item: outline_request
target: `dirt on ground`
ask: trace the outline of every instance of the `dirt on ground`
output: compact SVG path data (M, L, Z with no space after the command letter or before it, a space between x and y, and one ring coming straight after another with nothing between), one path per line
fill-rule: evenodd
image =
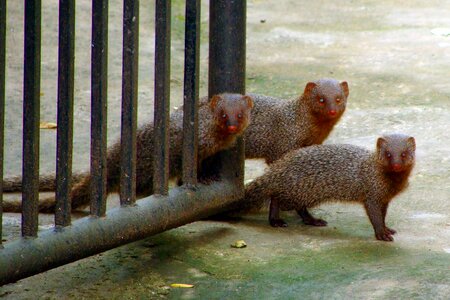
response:
M325 205L312 211L329 222L326 228L314 228L303 225L295 214L282 214L290 226L286 228L270 228L266 211L229 222L207 221L198 222L43 273L0 288L0 295L7 299L61 298L76 299L155 299L159 298L192 299L448 299L450 294L450 83L450 19L445 12L450 11L450 1L349 0L341 1L247 0L247 91L285 98L298 97L308 81L328 77L348 81L350 89L347 111L325 143L350 143L373 149L377 137L385 133L400 132L414 136L417 143L417 162L408 190L396 198L389 208L387 223L398 231L393 243L375 241L372 228L362 207L342 204ZM23 1L9 1L7 27L7 83L5 153L5 176L21 174L23 34ZM90 49L91 1L77 0L74 150L74 171L88 170L90 122ZM57 46L58 1L43 1L42 25L41 120L51 122L56 121ZM112 1L109 8L108 123L108 142L112 143L119 137L120 121L122 35L122 2ZM139 92L139 124L151 121L153 112L154 1L141 1ZM184 1L173 1L171 106L176 107L182 102ZM41 173L54 171L56 135L55 130L41 130ZM205 96L207 89L207 65L208 3L202 2L202 20L200 94ZM3 238L7 241L19 237L20 215L5 214L3 220ZM251 180L264 172L264 162L249 159L246 163L246 181ZM40 223L43 230L52 227L52 216L41 215ZM248 246L239 250L229 245L242 238ZM171 283L193 284L194 288L174 288ZM118 204L114 194L109 201L110 207Z

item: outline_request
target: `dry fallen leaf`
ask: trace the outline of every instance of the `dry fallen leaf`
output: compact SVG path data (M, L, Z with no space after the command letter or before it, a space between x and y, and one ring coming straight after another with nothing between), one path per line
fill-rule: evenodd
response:
M39 128L42 129L55 129L57 128L57 124L56 123L41 121L43 122L40 122Z
M247 245L244 240L239 240L235 241L232 245L231 243L231 247L236 248L245 248Z
M170 285L171 287L176 288L192 288L195 286L191 284L190 284L174 283Z

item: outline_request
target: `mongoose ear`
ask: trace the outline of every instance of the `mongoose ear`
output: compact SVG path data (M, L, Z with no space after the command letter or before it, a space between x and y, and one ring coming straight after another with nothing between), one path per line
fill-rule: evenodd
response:
M380 137L379 139L378 137L377 144L377 149L381 149L385 144L387 142L384 138Z
M348 83L345 81L344 81L340 83L340 85L344 93L346 98L347 98L349 94L349 90Z
M416 145L414 137L409 137L407 141L407 143L408 147L412 149L414 152L416 149Z
M313 82L308 82L306 86L305 85L304 95L309 96L314 88L318 85L317 84Z
M247 103L247 107L251 109L254 107L254 103L253 99L249 96L248 95L244 95L243 98Z
M216 107L218 102L220 101L221 97L220 95L214 95L210 100L209 105L210 103L210 107L213 111Z

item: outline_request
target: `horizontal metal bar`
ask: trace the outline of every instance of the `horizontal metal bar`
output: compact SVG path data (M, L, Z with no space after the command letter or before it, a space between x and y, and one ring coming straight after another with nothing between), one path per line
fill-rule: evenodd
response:
M22 236L36 236L38 228L38 198L39 176L39 130L40 108L40 70L41 24L41 0L26 0L25 3L24 66L23 105L23 155L22 174L23 180L22 203Z
M136 154L137 110L138 78L139 30L139 0L124 0L123 31L123 53L122 76L122 107L121 130L121 158L120 193L120 201L121 205L129 205L135 203L136 199Z
M154 193L160 195L166 195L168 191L169 167L169 116L170 94L170 30L171 0L156 0L156 7L155 34L155 82L154 115L154 180Z
M183 143L183 156L182 163L183 169L182 180L184 184L193 185L197 184L197 175L198 129L198 110L197 108L199 99L199 52L200 30L200 0L186 0L185 33L185 60L184 83Z
M92 5L92 43L91 66L91 214L97 216L103 216L106 211L107 188L106 183L107 161L107 78L108 28L108 0L93 0Z
M106 218L99 218L87 217L76 221L70 226L62 228L57 231L51 229L41 233L37 239L21 239L4 245L4 249L0 250L0 285L13 282L18 280L79 259L131 242L198 220L222 211L228 206L243 196L242 190L238 189L232 182L225 180L208 185L199 185L196 191L181 187L171 189L167 197L153 196L139 200L135 206L125 206L109 210Z
M72 160L73 138L73 106L74 84L74 57L75 35L75 0L60 0L59 27L59 48L58 71L58 85L57 144L56 179L56 195L55 224L58 226L66 226L70 225L71 219L71 203L70 194L72 183Z
M4 147L4 125L5 91L5 61L6 39L6 0L0 0L0 248L2 244L2 217L3 187L3 169Z

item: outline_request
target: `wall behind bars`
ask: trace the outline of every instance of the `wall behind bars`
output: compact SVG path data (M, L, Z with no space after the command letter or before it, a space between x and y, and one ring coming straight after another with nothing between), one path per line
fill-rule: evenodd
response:
M5 143L5 153L4 172L5 176L20 175L22 166L22 154L23 72L23 33L24 5L23 1L8 1L7 12L6 88ZM92 0L76 0L75 68L73 172L89 170L90 132L90 97L91 20ZM42 1L41 102L41 121L56 122L57 84L58 0ZM121 79L122 65L122 23L123 5L122 1L110 1L109 6L108 89L108 145L120 138ZM153 120L154 75L154 31L155 1L140 1L140 28L138 116L138 125ZM178 0L172 2L172 28L171 109L182 104L183 85L184 41L184 1ZM56 130L41 130L40 129L40 169L40 173L55 172ZM200 81L200 97L207 94L207 37L208 3L202 3L202 22Z

